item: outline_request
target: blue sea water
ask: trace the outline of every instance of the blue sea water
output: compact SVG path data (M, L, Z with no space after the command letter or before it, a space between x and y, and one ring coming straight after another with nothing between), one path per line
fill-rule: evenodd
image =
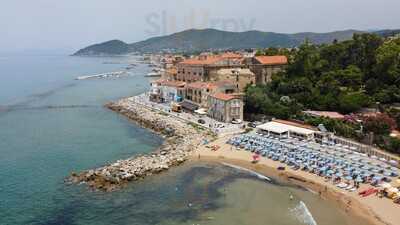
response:
M148 79L143 76L151 70L146 65L140 64L134 69L130 77L76 81L77 76L123 70L135 58L88 58L53 55L48 56L0 56L0 225L51 225L89 225L128 224L132 225L163 224L206 224L210 225L239 224L251 224L292 225L316 223L322 225L344 224L355 225L339 209L304 190L278 183L268 183L248 174L219 165L211 165L202 163L188 164L142 181L130 184L127 188L111 193L91 192L83 185L66 185L62 180L72 172L93 168L134 155L152 151L162 143L162 139L146 130L136 126L121 116L104 108L104 103L127 96L139 94L148 88ZM296 195L296 200L291 202L288 198L289 193ZM105 62L123 62L119 64L110 64Z
M109 162L136 154L148 152L157 147L162 141L159 137L133 125L120 116L102 107L106 102L126 96L133 95L143 92L148 87L148 80L142 76L147 73L149 69L146 65L138 65L130 77L116 79L101 79L78 81L74 79L78 76L123 70L127 64L103 64L108 61L124 62L130 59L114 58L87 58L63 56L14 56L0 58L0 220L0 224L26 224L38 217L49 214L63 204L64 189L63 178L72 172L99 166Z

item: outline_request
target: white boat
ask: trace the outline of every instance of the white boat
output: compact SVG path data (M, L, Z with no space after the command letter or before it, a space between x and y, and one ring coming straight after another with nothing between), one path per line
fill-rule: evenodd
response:
M161 75L161 73L157 72L151 72L147 74L146 77L160 77Z

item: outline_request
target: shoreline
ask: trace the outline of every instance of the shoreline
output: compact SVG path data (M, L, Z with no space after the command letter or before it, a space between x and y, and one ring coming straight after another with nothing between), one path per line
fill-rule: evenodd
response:
M179 165L188 160L191 153L201 144L204 139L210 140L213 139L212 135L204 129L187 123L186 121L182 121L170 116L167 114L150 109L132 101L127 97L116 102L112 102L105 105L105 107L124 116L137 125L159 135L164 138L163 143L154 151L147 154L134 156L123 160L118 160L114 163L97 168L79 172L81 173L72 172L70 176L65 179L65 183L70 183L79 184L84 183L88 185L90 189L110 192L124 187L128 182L143 179L148 176L160 173L167 170L172 167Z
M338 188L332 184L324 181L321 177L302 171L296 171L292 170L283 164L264 157L256 164L251 163L251 153L244 151L231 150L229 145L224 144L228 137L224 137L215 141L208 145L218 145L222 147L217 151L212 151L208 148L203 146L194 151L190 159L193 162L207 162L223 164L226 163L244 168L268 177L279 180L302 187L313 193L317 194L323 199L331 202L348 214L352 217L360 219L371 225L396 225L400 219L400 207L387 199L381 199L376 196L370 196L366 198L362 198L358 196L358 192L348 192ZM277 166L285 166L286 169L283 171L277 170ZM370 186L365 184L361 186L360 191L365 189Z
M91 190L113 191L124 187L128 182L143 179L148 176L160 173L185 162L208 162L221 164L227 163L247 169L269 177L302 187L339 207L352 218L360 219L370 225L396 225L396 221L400 221L400 208L391 202L374 196L366 198L360 198L356 192L346 192L329 183L325 182L323 178L301 171L296 171L289 169L282 171L276 169L282 164L263 157L258 164L251 163L251 154L247 152L234 150L224 142L232 135L215 138L209 131L167 114L147 107L125 98L105 105L109 109L124 116L132 122L163 137L164 141L161 146L148 154L136 156L94 169L72 174L66 179L66 183L73 183L77 184L86 183ZM210 146L217 145L222 147L217 151L211 151ZM203 140L211 141L206 145L202 145ZM366 189L369 185L362 185L361 190Z

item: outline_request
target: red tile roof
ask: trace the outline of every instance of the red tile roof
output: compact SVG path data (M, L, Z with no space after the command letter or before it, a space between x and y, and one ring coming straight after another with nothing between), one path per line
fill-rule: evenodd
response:
M314 127L309 125L296 122L292 121L283 120L277 119L276 119L272 121L284 124L298 127L303 128L314 130L318 130L318 129Z
M258 56L254 58L259 62L264 65L283 65L287 64L288 61L286 56Z
M208 56L203 59L197 58L186 59L179 64L192 65L207 65L214 64L223 59L222 57L216 56Z
M222 93L217 93L213 95L212 96L212 97L220 100L227 101L234 99L238 99L239 97L233 95Z
M225 81L208 82L195 82L187 84L187 86L188 88L203 89L207 88L212 89L220 87L227 85L235 85L234 83L230 81L227 81L223 80Z
M244 57L240 54L239 54L231 52L227 52L219 55L204 55L200 57L190 58L192 59L187 59L181 62L181 64L192 65L207 65L214 64L222 60L227 59L241 59Z
M165 81L161 81L160 84L164 86L175 87L184 87L186 83L181 81L171 81L163 80Z
M207 88L209 84L205 82L195 82L187 84L188 89L189 88L202 89Z

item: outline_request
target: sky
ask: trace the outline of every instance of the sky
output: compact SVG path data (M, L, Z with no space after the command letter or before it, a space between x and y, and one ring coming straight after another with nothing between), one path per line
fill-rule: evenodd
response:
M324 32L348 29L366 30L385 29L400 29L400 0L244 0L113 0L1 0L0 15L0 53L14 52L47 51L72 53L81 48L89 45L114 39L119 39L129 43L143 40L151 37L165 35L192 28L211 28L234 31L258 30L287 33L306 32Z

